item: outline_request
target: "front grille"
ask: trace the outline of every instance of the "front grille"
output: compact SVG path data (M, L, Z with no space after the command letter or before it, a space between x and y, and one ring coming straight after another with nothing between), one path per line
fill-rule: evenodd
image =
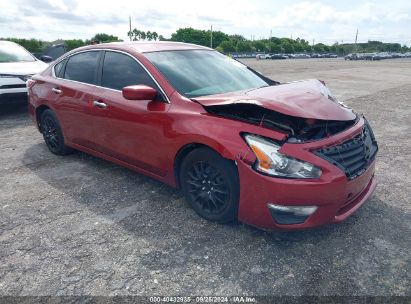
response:
M315 154L335 165L345 172L346 175L349 179L353 179L363 173L374 159L378 150L378 146L371 128L366 120L364 126L362 133L346 141L341 144L325 148L315 151Z

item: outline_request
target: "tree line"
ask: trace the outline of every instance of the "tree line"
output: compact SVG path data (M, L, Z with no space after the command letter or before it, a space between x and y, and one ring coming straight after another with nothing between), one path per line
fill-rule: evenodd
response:
M210 47L212 39L212 47L225 54L234 53L258 52L267 53L334 53L339 55L343 55L356 52L360 53L379 52L407 52L411 51L411 47L397 43L385 43L378 41L369 41L365 43L340 43L336 42L332 45L328 45L321 43L312 44L305 39L297 38L296 39L272 37L268 39L250 40L241 35L230 35L220 31L201 30L192 28L180 28L168 39L154 31L143 31L136 28L127 33L130 40L137 41L176 41L196 44ZM96 40L101 43L123 41L116 36L104 33L100 33L87 40L77 39L59 40L65 44L68 51L91 43ZM34 39L4 38L0 38L13 41L21 45L33 53L41 53L51 43L42 40Z
M67 40L59 39L53 42L58 43L65 43L67 51L83 46L88 45L92 43L97 41L102 43L115 42L123 41L116 36L103 33L98 33L91 38L86 40L78 39L65 39ZM5 40L12 41L24 47L30 52L34 54L39 54L43 52L46 48L52 44L52 42L31 38L33 39L15 38L0 38L0 40Z
M334 53L340 55L356 52L366 53L367 52L406 52L411 51L411 48L397 43L385 43L378 41L369 41L365 43L341 43L336 42L330 46L322 43L312 44L305 39L297 38L296 39L272 37L268 39L250 40L241 35L229 35L220 31L216 31L212 33L213 41L213 47L219 51L225 53L238 53L253 52L276 53ZM205 46L210 46L211 42L211 30L201 30L190 28L177 29L177 31L171 35L170 41L179 41L197 44Z

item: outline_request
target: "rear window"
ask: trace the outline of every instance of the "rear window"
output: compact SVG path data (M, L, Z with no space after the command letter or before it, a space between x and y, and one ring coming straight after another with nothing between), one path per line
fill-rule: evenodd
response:
M100 52L98 51L88 51L90 52L85 52L71 56L68 60L65 68L64 77L66 79L73 80L85 83L93 84L97 84L97 71Z

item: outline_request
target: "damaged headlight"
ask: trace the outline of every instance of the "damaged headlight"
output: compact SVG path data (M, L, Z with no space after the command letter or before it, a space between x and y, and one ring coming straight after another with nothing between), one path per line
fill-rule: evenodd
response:
M246 134L245 139L251 149L254 153L257 159L256 170L276 177L297 178L319 178L321 175L321 169L310 163L306 162L284 155L278 151L280 146L270 141L254 135Z

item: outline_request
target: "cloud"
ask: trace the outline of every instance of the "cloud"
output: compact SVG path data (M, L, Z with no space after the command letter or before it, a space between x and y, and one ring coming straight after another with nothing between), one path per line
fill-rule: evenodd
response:
M358 2L353 0L337 1L315 1L311 2L303 0L279 1L261 0L257 1L245 0L211 0L203 1L181 0L141 0L137 1L125 0L108 1L96 0L39 0L35 1L23 0L16 0L0 3L0 37L18 36L27 38L32 37L52 40L59 38L88 38L99 32L106 32L127 39L128 19L131 15L133 26L143 30L152 30L169 37L179 27L190 27L207 29L212 25L215 30L219 30L232 34L241 34L247 37L253 36L257 38L269 36L271 30L274 36L287 37L300 37L309 40L314 39L318 42L352 41L358 27L360 32L359 39L365 41L370 38L393 42L393 40L403 43L411 44L409 29L411 21L411 2L406 0L387 1L379 0Z

